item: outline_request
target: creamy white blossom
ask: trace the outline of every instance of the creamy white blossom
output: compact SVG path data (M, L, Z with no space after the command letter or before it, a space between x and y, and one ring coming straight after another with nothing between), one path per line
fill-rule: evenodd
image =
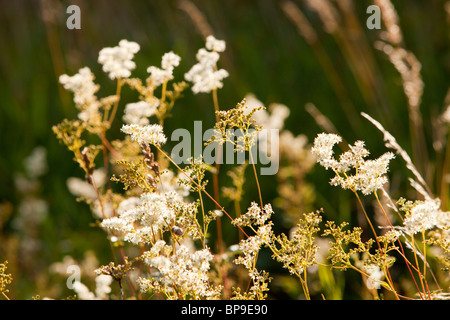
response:
M259 225L260 226L264 224L271 216L274 213L271 204L267 204L263 207L262 211L261 208L256 202L252 202L246 213L242 215L235 219L234 219L233 223L239 225L243 226L247 226L253 224Z
M114 47L110 47L104 48L99 52L98 62L103 65L103 71L108 73L110 79L124 78L128 78L131 74L131 70L135 70L136 64L132 60L134 56L140 49L139 43L125 40L120 41L118 46Z
M431 229L437 227L442 229L450 227L450 212L445 212L440 209L441 203L439 199L430 200L421 201L419 200L415 201L413 206L409 212L407 212L406 216L403 222L405 227L408 234L413 234L426 231Z
M25 158L24 163L25 168L27 173L30 178L37 178L41 176L47 172L48 168L47 161L46 157L47 153L46 149L42 146L38 146L33 149L30 155Z
M93 200L97 198L97 195L93 186L84 179L79 178L75 177L71 177L67 179L66 184L69 190L73 195L84 198L88 200ZM100 187L104 185L106 181L106 172L102 169L98 169L93 171L92 178L96 186Z
M145 193L141 195L139 199L133 198L121 202L117 211L118 216L102 220L101 226L106 229L119 231L122 235L124 240L134 244L145 243L153 243L156 235L168 230L175 224L176 218L176 213L173 205L179 200L179 196L175 192L157 193Z
M169 52L164 54L162 58L161 66L162 68L167 70L172 69L175 67L179 66L181 59L181 57L171 51Z
M155 66L151 66L147 68L147 72L151 74L149 78L150 81L154 87L158 87L164 83L173 79L173 73L174 67L178 66L180 62L181 58L176 54L172 52L168 52L163 55L161 63L161 68Z
M131 136L131 140L133 141L148 143L157 146L164 144L167 140L166 136L163 133L163 129L161 125L156 124L143 126L135 124L131 124L129 125L122 125L121 131Z
M368 289L380 289L380 283L383 278L384 278L384 274L378 266L374 264L369 264L364 267L365 270L369 276L366 280L366 285Z
M185 79L193 83L192 90L195 94L201 92L208 93L215 89L222 88L223 85L222 80L229 76L226 70L217 68L217 63L219 59L218 50L214 51L209 51L204 48L202 48L197 51L196 57L198 61L185 75ZM207 47L214 49L225 49L225 45L218 44L217 40L212 40L210 37Z
M334 145L342 141L341 137L335 134L320 133L315 139L313 148L311 149L312 153L316 156L317 160L316 161L326 169L336 167L337 162L333 157L332 159L334 153L333 149Z
M111 276L107 275L98 275L95 280L96 287L95 289L95 293L91 292L88 287L79 281L75 281L73 284L73 289L77 294L77 298L81 300L104 300L108 299L111 291L111 287L110 286L113 280Z
M123 121L127 124L148 125L150 122L148 118L155 114L157 108L159 104L159 100L154 98L154 103L149 103L145 101L141 101L134 103L130 103L126 105L124 110Z
M88 105L96 101L95 93L99 90L99 85L94 83L95 76L87 66L83 68L79 69L78 73L72 76L68 76L67 74L64 74L59 77L59 82L63 85L65 89L74 92L74 102L78 105Z
M335 144L341 142L342 138L335 134L329 134L321 133L316 138L311 152L316 156L316 161L327 169L331 168L336 173L335 177L331 179L330 183L335 186L340 186L344 189L350 189L354 191L360 191L365 195L370 194L383 187L388 181L385 175L388 170L389 161L395 157L391 151L384 154L377 159L373 160L365 160L364 158L368 156L369 152L364 146L364 141L356 141L354 145L349 145L349 150L341 154L338 162L333 156L333 148ZM354 174L350 173L353 168Z
M161 275L158 279L158 283L162 286L166 288L176 285L178 293L187 294L196 299L204 298L209 299L218 298L221 287L213 287L209 282L209 277L208 273L213 256L208 248L192 252L189 248L183 245L178 245L173 253L172 246L166 244L164 240L158 240L149 252L144 253L144 261L148 266L157 270ZM139 281L141 291L146 291L155 286L155 283L146 278L140 278Z
M205 47L209 50L219 52L224 52L226 48L226 42L223 40L219 40L214 37L214 36L211 35L206 38L206 43Z
M93 82L95 78L88 66L80 69L75 75L71 76L64 74L59 77L59 82L63 85L65 89L73 92L74 96L73 100L80 111L77 118L86 122L93 122L101 120L101 115L99 111L100 104L95 94L99 90L99 86Z

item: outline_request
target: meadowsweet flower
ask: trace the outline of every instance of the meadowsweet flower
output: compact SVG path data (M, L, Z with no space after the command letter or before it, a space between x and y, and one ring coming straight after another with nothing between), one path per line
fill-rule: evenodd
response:
M126 124L130 124L147 125L150 123L148 117L149 117L155 114L157 106L159 105L159 100L154 98L154 103L149 103L145 101L141 101L134 103L130 103L126 105L124 111L123 120Z
M80 178L75 177L71 177L67 179L66 184L69 190L73 195L84 198L88 200L93 200L97 198L97 195L93 186L85 180ZM92 178L95 183L96 187L100 187L104 185L106 181L106 175L103 169L97 169L92 173Z
M161 65L163 69L167 70L172 69L175 67L179 66L180 60L181 62L181 57L171 51L171 52L166 53L163 55Z
M74 76L69 76L66 74L64 74L59 77L59 82L63 85L65 89L74 92L74 102L78 105L88 105L96 101L95 94L99 89L99 85L95 84L94 81L95 78L89 67L85 67L80 69Z
M33 150L31 154L24 160L24 165L27 173L30 178L37 178L41 176L47 172L48 168L46 156L47 152L45 148L41 146L36 146Z
M225 49L225 45L215 39L210 38L207 41L207 48L216 49L216 51L209 51L204 48L199 49L196 55L198 61L185 75L185 79L193 83L192 92L197 93L201 92L208 93L215 89L222 88L223 85L222 80L229 76L227 71L223 69L217 69L217 63L219 59L219 55L218 52Z
M88 287L79 281L75 281L73 284L73 289L77 294L78 299L83 300L95 300L95 294L91 292L90 291Z
M173 71L174 67L178 66L180 62L181 58L173 52L169 52L164 54L162 58L161 67L163 68L159 68L155 66L151 66L147 68L147 72L151 74L148 81L150 81L155 88L166 82L173 79Z
M104 300L108 298L108 296L111 292L111 286L110 286L113 280L112 276L102 274L98 276L97 276L95 280L96 287L95 292L95 296L99 299Z
M136 65L132 60L135 54L140 50L140 46L136 42L128 41L124 39L119 42L119 46L103 48L99 53L98 62L103 65L103 70L109 74L110 79L124 78L128 78L131 74L131 70L135 69Z
M221 287L213 287L209 282L208 272L210 268L210 262L214 258L209 249L198 250L193 252L183 244L179 246L172 252L171 246L166 244L164 240L159 240L152 248L151 250L144 253L144 261L148 266L157 270L161 275L156 282L149 279L140 278L139 281L141 291L147 291L155 287L160 286L166 289L176 285L177 291L182 295L188 294L195 299L208 298L218 298L220 293Z
M357 180L356 189L361 190L364 195L370 194L383 187L388 181L387 177L383 174L386 174L388 170L389 161L395 157L393 153L387 152L379 158L375 160L368 160L362 163L357 174L358 179Z
M95 94L99 89L99 85L95 84L94 81L95 78L88 66L80 69L75 75L71 76L64 74L59 77L59 82L63 85L65 89L74 92L74 101L77 107L80 111L78 118L86 122L94 122L102 119L99 110L100 104Z
M441 203L439 199L430 200L421 201L419 200L414 202L409 210L407 210L405 219L404 220L404 226L408 234L413 234L429 230L435 227L443 229L450 227L450 212L445 212L440 209Z
M166 136L163 134L163 130L162 126L156 124L143 126L135 124L131 124L129 125L122 125L121 131L125 133L130 135L132 141L136 141L140 143L144 142L158 146L165 143L167 140Z
M258 236L251 236L246 239L241 240L239 243L239 248L243 254L234 260L234 263L243 265L249 270L253 269L254 258L259 251L263 243L262 239Z
M256 225L261 226L270 218L273 213L272 207L270 204L266 204L261 211L261 208L256 202L252 202L246 213L235 219L234 219L233 223L239 225L244 226L248 226L252 224Z
M110 286L113 280L111 276L107 275L98 275L95 280L96 287L95 289L95 293L91 292L88 287L79 281L75 281L73 284L73 289L77 294L78 299L83 300L104 300L108 299L109 293L112 291Z
M145 243L154 243L156 235L169 230L175 225L180 223L183 228L189 228L188 221L184 222L183 217L178 217L176 213L183 212L185 215L192 216L196 215L193 211L196 207L193 205L183 203L181 197L174 192L154 193L143 193L138 200L135 197L122 201L117 211L118 216L102 220L101 226L108 230L115 230L120 232L124 240L134 244ZM187 234L191 234L193 230L189 229Z
M314 142L312 152L316 157L316 161L327 169L331 168L336 173L335 177L331 179L330 183L334 186L340 186L344 189L350 189L354 191L360 191L365 195L370 194L381 188L388 180L385 175L388 170L389 161L395 157L391 151L384 154L377 159L373 160L365 160L364 158L368 156L369 152L364 146L364 141L356 141L353 146L349 145L349 150L341 154L338 162L333 156L333 149L334 145L342 140L341 137L335 134L326 134L322 133L317 136ZM352 176L349 171L353 168L355 172Z
M378 266L374 264L370 264L365 266L365 270L369 276L366 281L366 285L368 289L380 289L380 283L383 278L384 278L384 274Z
M217 40L214 36L211 35L206 38L206 43L205 47L209 50L219 52L224 52L226 48L226 44L225 41L221 40Z
M326 169L336 167L337 161L332 157L334 152L333 149L334 145L342 141L341 137L335 134L329 134L321 133L314 139L314 145L311 151L315 155L317 159L316 161Z
M265 129L276 129L280 130L283 128L285 120L289 116L290 112L289 108L282 104L277 103L273 103L268 106L268 111L264 108L260 109L254 113L253 118L259 126L260 124ZM249 110L263 106L263 103L257 99L252 93L246 95L245 99L246 99Z

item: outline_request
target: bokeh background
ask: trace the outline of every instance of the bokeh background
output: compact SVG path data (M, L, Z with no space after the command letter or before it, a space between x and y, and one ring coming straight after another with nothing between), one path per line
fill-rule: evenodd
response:
M174 77L179 81L195 62L195 55L209 33L227 42L227 50L221 55L220 66L230 73L219 93L221 109L233 108L247 93L252 93L266 105L281 103L291 108L284 127L295 135L303 134L311 144L317 133L326 130L311 113L319 110L349 143L363 139L374 157L386 151L380 132L359 114L364 111L381 122L411 155L435 194L442 192L442 160L445 143L445 132L438 120L449 101L450 69L450 5L448 1L393 1L403 36L401 46L413 53L422 66L420 73L425 87L419 108L424 130L420 133L424 148L418 149L410 124L407 98L403 90L401 76L383 52L374 48L385 30L369 30L366 26L367 8L373 1L329 0L314 1L240 0L215 1L201 0L94 1L22 0L15 1L0 0L0 262L8 260L8 270L15 278L10 287L10 296L17 299L29 299L35 296L61 298L74 294L65 287L65 278L50 270L51 265L69 256L79 263L89 263L92 252L100 265L110 261L109 246L102 231L92 226L94 219L86 204L78 202L66 187L68 177L82 177L81 169L72 161L72 154L56 140L51 128L65 118L74 119L77 114L70 95L58 82L59 74L75 74L81 67L90 66L102 88L99 95L114 94L115 85L102 71L97 61L99 49L116 45L122 39L136 41L142 48L135 58L137 68L132 74L145 79L147 66L160 64L161 55L171 50L183 57ZM326 219L359 223L351 194L328 185L329 172L314 166L304 176L304 183L311 187L308 196L298 194L298 213L324 208ZM166 133L180 127L191 129L194 120L204 120L204 128L212 126L214 118L211 95L195 95L188 89L174 107L173 117L166 121ZM399 158L391 166L392 196L417 197L407 183L408 172ZM279 182L275 176L263 176L261 181L265 202L279 203ZM298 283L279 281L272 282L274 298L298 298ZM81 30L68 30L66 8L73 3L81 8ZM348 277L337 275L343 298L359 298ZM46 167L33 176L33 165L24 160L34 152L45 156ZM284 233L291 227L280 209L274 218ZM246 188L244 203L257 199L257 192L250 182ZM270 271L279 272L279 266L266 265L263 256L261 264ZM302 26L297 25L299 11L305 20ZM111 130L112 138L119 133L118 127Z

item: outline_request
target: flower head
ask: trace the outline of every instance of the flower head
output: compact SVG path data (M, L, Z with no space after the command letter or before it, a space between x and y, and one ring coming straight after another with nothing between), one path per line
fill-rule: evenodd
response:
M317 158L317 162L321 165L327 169L336 166L337 162L336 160L332 158L334 152L333 149L334 145L342 141L341 137L335 134L320 133L314 140L314 145L311 151Z
M448 218L449 212L444 212L440 210L441 203L439 199L430 200L430 199L423 201L418 200L413 203L411 208L407 210L405 219L404 220L404 225L408 234L413 234L424 231L429 230L435 227L435 226L442 227L448 226ZM445 223L443 217L447 216L447 223Z
M327 169L331 168L336 173L335 177L331 179L330 183L335 186L339 185L344 189L350 189L354 191L360 191L366 195L370 194L381 188L388 180L385 175L388 170L389 161L395 157L392 152L387 152L377 159L373 160L365 160L364 158L368 156L369 152L364 146L364 141L356 141L353 146L349 144L349 150L341 154L338 162L333 156L333 148L335 144L342 141L341 137L335 134L329 134L321 133L316 138L311 152L316 156L316 161ZM347 173L354 168L354 174Z
M119 46L103 48L99 53L98 62L103 65L103 70L108 73L111 79L122 78L128 78L131 74L131 70L135 69L136 65L132 60L135 54L140 50L140 46L136 42L128 41L124 39L119 42Z
M131 136L132 141L136 141L142 144L142 142L158 146L165 143L167 140L166 136L163 133L163 127L157 124L149 125L142 126L137 124L132 124L130 125L122 125L121 131Z
M211 35L206 38L206 43L205 47L209 50L219 52L224 52L226 47L226 45L225 41L216 39L214 36Z
M215 89L222 88L223 85L222 80L229 76L227 71L223 69L217 69L217 63L219 59L219 52L225 51L225 42L214 38L211 36L207 38L206 45L206 49L204 48L199 49L196 56L198 63L193 66L185 75L185 79L193 83L192 91L195 93L203 92L208 93Z
M154 98L154 103L150 104L150 103L144 101L140 101L135 103L130 103L125 106L125 109L123 119L125 123L129 124L148 125L150 120L147 118L155 114L157 106L159 105L159 100Z
M154 87L157 87L166 82L173 79L173 71L174 67L178 66L180 62L181 57L172 52L168 52L163 55L161 63L161 68L153 66L147 67L147 71L150 75L149 79Z

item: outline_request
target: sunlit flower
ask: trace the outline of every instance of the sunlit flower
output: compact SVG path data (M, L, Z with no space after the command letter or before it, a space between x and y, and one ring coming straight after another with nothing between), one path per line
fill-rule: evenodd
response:
M225 49L225 43L221 44L219 40L208 38L207 43L207 49L203 48L199 49L196 55L198 61L185 75L185 79L193 83L192 92L197 93L201 92L208 93L215 89L222 88L223 85L222 80L229 76L227 71L223 69L217 69L217 63L219 59L219 55L218 52ZM209 48L217 50L214 51L208 51Z
M135 54L140 50L140 46L135 42L125 40L121 40L118 46L110 48L111 47L103 48L99 53L98 62L103 65L103 71L109 74L110 79L124 78L128 78L131 74L131 70L135 69L136 65L132 60Z
M155 99L155 103L151 104L145 101L141 101L134 103L130 103L125 106L124 114L123 119L125 123L129 124L148 125L150 120L147 118L155 114L157 106L159 105L159 100Z
M142 142L152 144L156 146L160 146L160 145L165 143L167 140L166 136L163 134L163 130L162 126L156 124L150 125L141 126L136 124L129 125L122 125L121 131L131 136L132 141L136 141L142 144Z

